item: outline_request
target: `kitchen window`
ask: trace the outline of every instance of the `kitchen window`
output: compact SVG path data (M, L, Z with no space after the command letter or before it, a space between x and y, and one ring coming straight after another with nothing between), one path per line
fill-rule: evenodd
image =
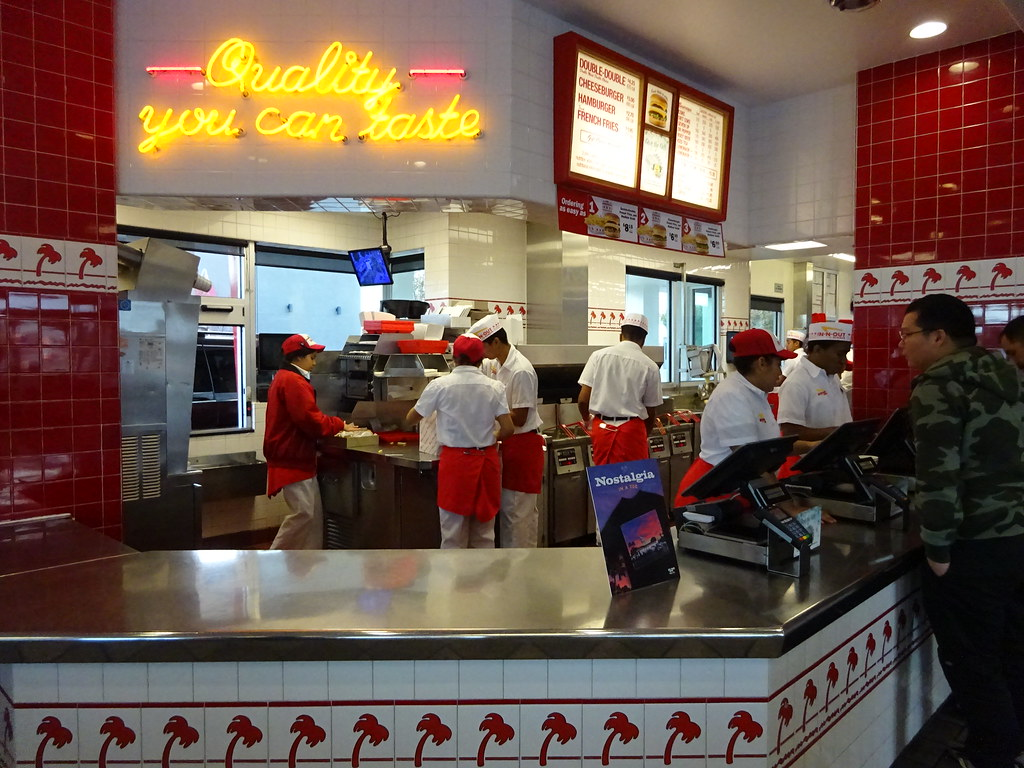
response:
M778 339L782 339L784 317L782 300L768 297L751 296L750 303L750 327L763 329L771 333Z
M688 276L684 285L681 275L627 266L626 275L626 312L642 312L649 320L648 346L662 346L664 357L661 372L662 382L672 384L697 380L688 373L686 346L706 346L718 343L719 313L719 292L724 282Z

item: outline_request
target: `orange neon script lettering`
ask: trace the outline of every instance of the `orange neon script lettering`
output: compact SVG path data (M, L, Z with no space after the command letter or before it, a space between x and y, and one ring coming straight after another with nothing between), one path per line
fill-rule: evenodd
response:
M169 108L165 110L162 117L155 119L158 113L154 107L147 105L140 111L139 116L144 130L149 136L137 146L141 154L157 150L164 144L180 135L191 136L204 132L210 136L222 136L237 137L242 135L245 131L232 125L237 110L232 110L222 118L216 108L208 111L198 107L185 110L175 118L173 109Z

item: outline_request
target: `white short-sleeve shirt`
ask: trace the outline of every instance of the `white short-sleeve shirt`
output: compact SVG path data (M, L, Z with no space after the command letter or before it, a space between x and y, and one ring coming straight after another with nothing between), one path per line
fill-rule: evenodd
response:
M838 376L829 374L804 356L793 369L780 388L778 422L794 424L810 428L822 428L835 427L853 420L849 402Z
M617 344L597 351L591 355L578 381L582 385L589 386L592 390L589 408L591 412L613 417L628 417L647 418L647 409L659 406L662 402L661 378L658 366L644 353L639 345L631 341L621 341Z
M484 372L504 385L509 411L520 408L528 408L527 418L523 425L515 428L515 434L535 431L542 426L542 420L537 412L538 390L538 379L534 368L528 359L519 352L514 345L510 345L510 350L504 364L496 360L484 360L481 367Z
M437 412L437 438L440 445L452 447L485 447L495 443L495 418L509 412L503 385L486 376L478 367L459 365L448 375L433 380L425 387L414 407L423 418Z
M738 372L732 372L714 390L701 417L700 425L701 445L700 458L712 465L716 465L732 453L732 448L750 443L780 437L780 429L769 404L766 393L754 386Z
M806 352L804 348L800 347L794 352L797 356L796 358L781 360L781 371L783 376L788 377L800 361L805 358Z

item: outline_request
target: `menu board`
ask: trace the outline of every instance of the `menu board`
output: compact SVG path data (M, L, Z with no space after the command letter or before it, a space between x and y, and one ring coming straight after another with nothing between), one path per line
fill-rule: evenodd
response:
M630 186L634 183L637 163L636 147L639 130L639 111L641 79L625 70L611 65L587 53L581 51L577 54L572 142L570 172L615 185Z
M721 170L723 163L722 155L725 144L726 116L720 111L701 104L682 95L678 104L674 165L672 184L672 199L707 208L716 208L721 195Z
M707 222L722 222L726 216L734 107L571 32L555 38L554 95L554 178L557 185L568 185L600 197Z

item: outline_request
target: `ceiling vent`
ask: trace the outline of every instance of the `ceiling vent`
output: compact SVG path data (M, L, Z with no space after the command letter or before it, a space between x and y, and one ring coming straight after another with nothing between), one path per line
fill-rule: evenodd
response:
M831 7L840 11L862 11L876 6L881 0L828 0Z

